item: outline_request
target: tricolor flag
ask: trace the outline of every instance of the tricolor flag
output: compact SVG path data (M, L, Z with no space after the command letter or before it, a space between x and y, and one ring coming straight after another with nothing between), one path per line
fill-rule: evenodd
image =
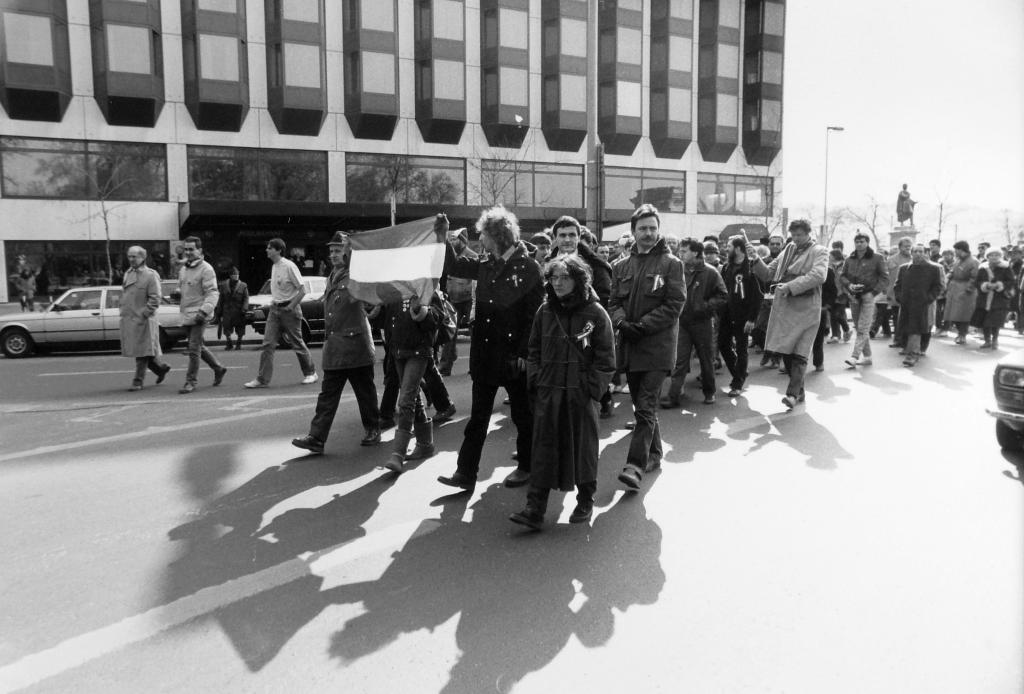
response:
M373 305L388 303L418 295L422 304L428 304L437 287L443 270L446 248L445 243L438 243L434 231L434 216L381 229L350 235L351 253L349 272L349 292L353 297Z

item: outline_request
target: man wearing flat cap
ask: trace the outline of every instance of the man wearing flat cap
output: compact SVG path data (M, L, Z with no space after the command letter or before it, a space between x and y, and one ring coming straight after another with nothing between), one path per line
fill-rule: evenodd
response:
M294 446L316 453L322 453L334 419L345 384L350 382L355 395L365 433L360 445L368 446L380 444L379 417L376 388L373 381L374 349L369 323L363 303L351 296L348 289L351 248L348 236L337 230L328 244L332 271L322 298L325 326L325 335L323 349L323 380L314 415L307 435L292 441Z

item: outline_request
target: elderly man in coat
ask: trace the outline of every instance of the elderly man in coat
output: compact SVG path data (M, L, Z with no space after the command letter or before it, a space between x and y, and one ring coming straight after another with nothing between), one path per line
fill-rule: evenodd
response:
M790 410L805 399L804 378L808 359L821 321L822 286L828 276L829 262L829 251L812 240L810 222L800 219L792 222L789 227L791 241L776 258L766 265L748 241L746 248L752 271L769 285L769 292L774 294L767 330L766 350L782 355L784 365L789 374L789 383L782 402Z
M922 344L923 336L930 334L935 315L935 302L944 288L944 274L939 264L929 261L927 247L923 244L914 244L911 249L911 262L900 267L893 285L895 298L900 307L898 332L907 337L906 356L903 365L913 367L923 353L924 348Z
M630 220L634 241L627 255L613 265L612 291L609 303L610 318L621 339L616 355L618 371L626 373L636 420L624 468L617 478L630 490L639 489L643 473L659 468L663 451L657 414L658 398L665 376L674 369L680 317L686 298L682 261L671 254L660 232L660 217L654 205L644 204L634 212Z
M965 241L957 241L953 247L956 259L949 274L945 305L942 320L955 326L957 333L956 344L965 345L970 321L974 312L977 293L976 279L980 266L979 261L972 256L969 244Z
M130 391L141 391L147 368L157 375L156 383L160 384L171 370L170 366L160 361L159 329L156 314L161 298L160 279L158 273L144 264L148 253L141 246L131 246L127 252L129 268L124 274L120 304L120 332L122 355L135 358L135 372Z

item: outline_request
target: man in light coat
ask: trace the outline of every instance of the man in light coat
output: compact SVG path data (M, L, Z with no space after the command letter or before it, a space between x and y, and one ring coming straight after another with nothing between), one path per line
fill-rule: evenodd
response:
M804 401L804 379L808 358L820 324L822 286L828 275L829 251L812 240L810 222L800 219L792 222L789 227L791 241L776 258L766 265L748 241L746 248L752 271L769 285L769 292L774 294L768 325L765 349L781 355L789 377L789 384L782 400L787 409L793 409L797 403Z
M179 390L179 394L189 394L195 391L200 359L214 371L214 386L220 385L227 371L204 344L204 334L208 323L211 319L219 298L215 272L210 264L203 259L201 238L190 236L183 240L182 245L186 261L179 270L178 283L178 292L180 296L180 310L188 336L188 363L185 385Z
M612 289L609 301L609 314L620 339L616 357L618 370L626 374L636 420L624 468L617 478L630 490L639 489L643 473L659 468L663 451L657 414L658 398L664 378L674 368L680 317L686 297L682 262L672 255L660 233L660 218L654 205L644 204L630 217L634 241L627 255L613 265Z
M156 314L161 298L159 274L144 263L148 252L140 246L131 246L127 252L129 268L124 275L119 309L120 315L120 332L122 355L135 358L135 372L130 391L142 390L147 368L157 375L156 383L160 384L171 370L170 366L160 361L159 329Z

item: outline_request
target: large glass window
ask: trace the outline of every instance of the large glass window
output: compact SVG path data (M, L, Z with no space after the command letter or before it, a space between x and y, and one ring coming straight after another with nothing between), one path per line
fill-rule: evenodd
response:
M782 4L771 2L766 2L763 4L764 10L764 33L769 35L780 36L784 35L784 8Z
M153 69L152 60L151 31L148 27L113 24L106 24L107 63L109 71L139 74L152 74Z
M369 93L388 94L395 94L395 56L390 53L383 53L371 51L362 51L362 90Z
M110 240L109 245L109 266L113 271L113 278L108 276L107 242L101 237L92 241L62 241L13 240L4 242L9 282L16 274L26 269L36 274L37 296L51 296L54 300L69 288L103 285L113 282L119 284L127 265L127 249L133 246L141 246L147 250L147 265L157 270L163 278L171 277L170 242L138 239L128 240ZM99 290L75 293L69 304L81 304L88 298L95 305ZM109 296L120 292L107 292Z
M481 161L481 203L485 205L502 204L511 206L583 208L583 167L578 165L538 163L520 160L514 157Z
M392 0L360 0L361 28L389 32L395 32L394 15L394 6Z
M237 13L237 0L198 0L198 7L200 10L215 11L229 13Z
M292 43L285 43L283 47L284 51L285 77L285 85L295 87L320 88L321 84L320 76L320 62L321 56L320 47L316 45Z
M719 24L725 27L740 28L740 0L719 0Z
M614 167L605 167L605 209L626 210L634 210L642 204L647 203L653 204L662 212L685 212L685 172L679 171Z
M616 82L617 88L617 115L631 117L641 117L642 113L642 92L641 83L622 80Z
M777 100L763 100L761 103L761 116L760 129L768 131L781 131L782 103Z
M434 14L433 21L434 38L462 41L464 37L464 8L462 3L454 0L434 0L433 7Z
M528 105L528 74L526 69L507 67L500 67L499 71L501 92L500 96L501 104L513 106L520 106L524 107Z
M504 47L515 48L526 50L528 46L528 16L526 12L502 7L499 11L500 23L500 45Z
M346 178L347 198L348 202L389 202L393 194L397 203L406 204L465 204L465 163L463 159L351 153L346 156Z
M3 15L6 58L8 63L17 63L50 66L54 64L52 29L49 17L37 15L9 13Z
M575 111L582 112L586 110L586 77L582 75L561 74L560 79L560 109L564 111Z
M585 21L577 19L562 17L560 19L561 33L561 54L568 56L579 57L586 57L587 53L587 25Z
M672 17L684 19L693 19L693 0L671 0L670 7L670 12Z
M762 79L766 84L782 85L783 69L783 61L781 53L770 51L764 51L760 54L762 59Z
M299 21L313 23L319 23L319 0L283 0L282 15L283 19L291 21Z
M735 79L739 78L739 47L731 44L718 43L718 53L717 76Z
M202 79L238 82L240 78L239 49L239 39L234 36L207 34L199 34L200 60L200 75Z
M0 141L0 167L2 171L2 190L5 197L107 200L167 200L166 147L162 145L4 137Z
M705 214L721 214L763 216L772 214L772 198L773 182L771 178L763 177L707 173L698 173L697 193L698 213Z
M241 148L188 146L189 197L195 200L269 200L322 202L327 200L327 158L324 152L288 150L265 150Z
M433 62L434 68L433 84L435 97L439 99L460 100L465 99L465 71L464 64L460 61L435 59Z
M640 65L642 61L642 36L641 31L637 29L619 26L617 28L618 62L631 65Z

